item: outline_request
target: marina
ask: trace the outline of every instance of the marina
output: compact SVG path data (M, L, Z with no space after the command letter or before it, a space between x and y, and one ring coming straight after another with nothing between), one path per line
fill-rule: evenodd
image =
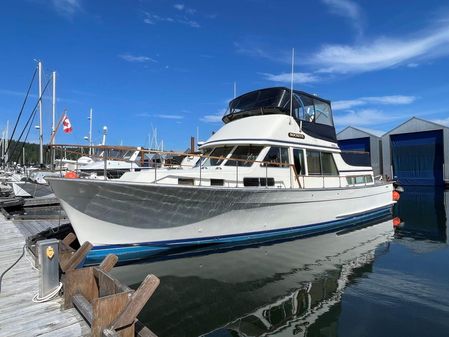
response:
M215 2L148 0L105 3L85 0L17 1L5 5L0 14L0 35L4 51L0 55L0 327L0 337L51 336L72 337L434 337L449 336L449 92L446 73L449 68L449 8L439 0L422 3L347 0L293 1L239 1Z

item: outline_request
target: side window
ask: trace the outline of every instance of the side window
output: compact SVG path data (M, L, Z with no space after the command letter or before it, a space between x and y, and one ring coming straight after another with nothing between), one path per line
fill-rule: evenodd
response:
M334 161L332 153L321 152L321 157L322 171L323 175L328 175L333 176L338 175L338 173L335 162Z
M307 150L307 156L308 174L311 175L321 175L320 153L319 151Z
M321 124L330 125L332 126L332 118L331 109L329 105L328 104L321 101L315 99L314 101L315 113L316 114L315 119L316 122Z
M284 147L271 147L268 152L263 161L265 162L274 163L272 164L266 164L267 166L272 167L282 167L282 165L276 165L279 164L287 164L289 163L288 156L288 148Z
M304 153L302 149L293 149L294 164L296 172L299 175L305 175L305 170Z

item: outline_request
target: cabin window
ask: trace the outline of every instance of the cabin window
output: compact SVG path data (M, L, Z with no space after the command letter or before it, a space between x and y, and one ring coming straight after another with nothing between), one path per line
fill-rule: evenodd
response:
M250 167L257 158L259 154L263 148L263 146L255 145L245 145L243 146L238 146L232 153L230 159L226 162L225 166L237 166ZM238 160L231 160L233 159L240 159Z
M213 151L207 152L206 151L205 156L209 156L214 158L204 158L202 164L200 164L204 167L211 166L217 166L221 165L221 164L229 154L233 148L233 146L225 146L221 147L217 147L212 150ZM195 165L198 166L199 164Z
M285 167L287 165L279 165L282 164L289 164L288 153L288 148L284 147L271 147L265 157L263 161L268 163L263 164L269 167L280 167L284 166Z
M296 172L296 174L301 175L305 175L305 168L304 155L304 151L301 149L293 149L294 164Z
M307 156L308 174L311 175L321 175L320 153L319 151L307 150Z
M335 163L333 157L332 153L316 151L312 150L307 150L307 154L308 174L311 175L321 175L334 176L338 175L338 171Z
M371 183L373 182L373 177L370 175L366 175L362 176L352 176L346 177L347 183L350 185L360 184Z
M321 153L321 160L323 175L327 175L334 176L338 175L338 171L335 164L332 153L322 152Z

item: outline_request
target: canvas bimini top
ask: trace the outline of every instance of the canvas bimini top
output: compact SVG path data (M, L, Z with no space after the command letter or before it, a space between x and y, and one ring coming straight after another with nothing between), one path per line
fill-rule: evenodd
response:
M224 123L228 123L238 119L257 115L276 114L283 114L290 115L290 106L291 90L285 87L274 87L270 88L261 89L244 94L230 101L229 106L227 111L222 119ZM303 131L314 137L320 138L329 141L336 142L336 136L333 119L330 101L321 98L301 91L293 90L292 116L298 123L301 122Z

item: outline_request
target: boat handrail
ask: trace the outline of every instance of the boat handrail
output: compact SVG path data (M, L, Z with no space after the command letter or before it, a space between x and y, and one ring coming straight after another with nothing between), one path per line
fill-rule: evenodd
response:
M165 155L185 157L198 157L201 162L205 158L212 159L233 161L237 163L235 166L236 170L236 186L238 186L238 173L242 166L238 165L238 163L259 163L265 170L266 179L268 179L268 168L289 168L290 184L290 188L296 187L301 188L306 188L306 179L314 179L319 178L323 180L322 187L326 188L325 178L338 178L339 182L338 187L342 187L342 179L346 181L346 176L336 175L327 175L323 174L317 175L306 175L298 174L295 165L291 163L273 162L261 160L244 159L224 156L216 156L199 153L192 153L172 151L164 151L125 146L107 146L103 145L95 146L68 144L55 144L48 146L55 148L60 148L66 152L79 155L83 155L82 152L67 150L68 147L79 149L88 148L101 149L103 156L92 155L91 157L100 159L106 162L108 160L112 161L117 160L123 160L123 158L118 158L109 156L109 152L112 150L119 151L140 151L142 157L144 153L159 155ZM158 182L157 175L157 164L153 167L142 167L136 166L136 169L155 169L155 182ZM179 164L165 165L166 168L174 167L172 168L183 167L182 163ZM201 171L205 168L201 164L197 166L200 168L200 173L199 177L201 186L202 175ZM294 186L292 179L292 174L296 183L296 186ZM191 165L184 165L190 168L196 167ZM343 186L348 184L343 182ZM352 186L361 185L359 184L355 184Z

